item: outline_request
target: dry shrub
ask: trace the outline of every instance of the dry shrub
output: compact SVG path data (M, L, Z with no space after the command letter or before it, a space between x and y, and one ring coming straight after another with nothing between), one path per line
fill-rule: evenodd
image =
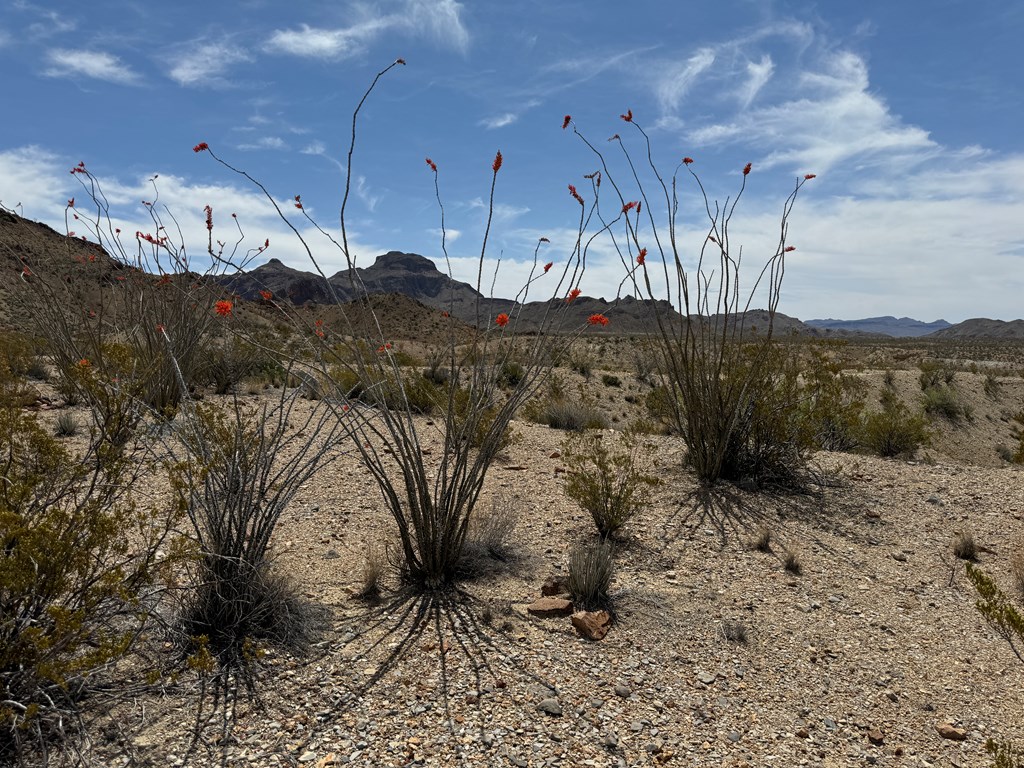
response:
M803 573L803 567L799 552L794 548L787 547L783 554L783 565L785 570L790 573L798 576Z
M889 457L909 455L928 442L929 438L925 420L922 416L911 413L907 407L892 390L887 388L881 395L882 410L869 413L864 419L861 431L861 442L865 448L880 456Z
M760 526L751 542L752 548L763 553L768 553L772 551L771 543L773 536L771 528L767 526Z
M974 562L977 558L978 549L972 533L968 531L957 533L953 543L953 554L959 559Z

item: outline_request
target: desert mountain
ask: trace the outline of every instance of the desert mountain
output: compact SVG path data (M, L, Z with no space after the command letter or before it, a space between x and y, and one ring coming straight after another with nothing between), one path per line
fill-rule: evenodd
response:
M994 320L983 318L969 319L928 335L928 339L946 340L955 339L983 339L1020 340L1024 339L1024 320L1019 319L1011 321Z
M882 316L855 320L825 319L815 319L804 321L809 327L837 331L857 332L875 335L885 335L895 337L920 337L950 327L950 323L942 319L931 322L924 322L908 317L897 318L892 316Z

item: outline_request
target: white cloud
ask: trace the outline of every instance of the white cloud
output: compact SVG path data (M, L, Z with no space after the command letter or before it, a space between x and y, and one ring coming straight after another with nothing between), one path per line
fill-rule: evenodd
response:
M265 136L254 142L242 144L238 145L238 149L247 151L260 150L281 150L287 148L287 144L280 137L272 136Z
M62 15L54 11L38 11L32 9L40 14L45 20L30 24L27 29L30 36L35 39L47 38L75 30L78 25L76 20Z
M483 119L477 124L488 129L496 129L508 126L514 123L519 119L519 114L508 112L503 114Z
M314 140L299 151L303 154L314 155L324 155L326 151L325 145L320 140Z
M683 62L675 62L664 65L660 71L653 73L654 81L654 89L660 105L664 111L675 111L684 97L699 77L711 67L717 57L711 48L701 48Z
M251 54L226 40L212 42L196 41L173 53L173 63L168 73L169 77L183 86L198 86L222 85L226 82L222 76L234 64L253 60Z
M493 209L493 217L495 222L502 223L506 223L514 220L524 215L530 211L529 207L500 203L495 203ZM476 198L468 202L468 206L472 209L479 209L483 211L487 211L487 203L481 198Z
M363 202L372 214L383 196L383 195L372 193L364 175L359 175L356 179L355 191L357 195Z
M744 109L748 107L763 87L772 77L775 67L774 63L769 55L765 54L761 58L759 62L747 62L746 67L747 79L739 89L737 94L741 104Z
M35 145L0 151L0 200L7 208L13 208L20 203L26 216L33 218L42 217L45 213L62 207L65 200L72 196L77 187L68 173L70 166L64 168L57 156Z
M454 0L405 0L392 12L368 17L345 27L333 28L313 27L303 23L296 29L274 30L267 42L268 50L302 57L338 60L358 55L384 33L397 32L416 37L425 35L441 45L463 52L468 48L470 36L461 19L462 5Z
M128 85L137 84L142 78L117 57L109 53L86 50L62 49L53 49L47 52L47 59L50 65L43 73L51 77L71 77L79 75L110 82Z
M463 233L460 229L446 228L443 233L440 228L427 229L427 233L438 239L438 248L440 248L440 241L443 234L445 237L448 244L453 243L462 237Z

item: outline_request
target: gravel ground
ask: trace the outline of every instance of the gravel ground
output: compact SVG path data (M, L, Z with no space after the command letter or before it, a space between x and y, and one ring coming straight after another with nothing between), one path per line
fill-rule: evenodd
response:
M970 531L981 546L980 564L1008 589L1010 550L1024 541L1024 472L1014 467L982 467L950 462L911 462L842 454L818 454L816 461L830 481L813 495L780 497L735 490L703 494L681 467L682 445L673 437L651 437L662 483L650 505L628 526L616 552L615 623L604 641L579 639L568 618L536 618L526 611L547 576L566 571L571 546L594 537L592 522L563 494L562 432L519 422L520 439L490 473L481 507L519 515L508 563L496 563L453 595L403 599L389 575L382 603L372 607L354 599L366 546L389 541L389 520L373 482L351 455L344 455L302 490L275 534L279 566L297 580L302 594L331 613L320 642L303 658L271 651L262 662L258 704L241 700L235 729L226 744L216 744L218 723L206 723L207 745L188 756L189 765L216 764L222 751L229 765L280 766L302 765L723 766L818 765L987 766L983 743L989 736L1024 743L1024 666L982 620L952 543L957 532ZM195 684L184 676L159 695L148 695L114 713L122 735L96 747L114 765L182 765L196 716ZM762 526L772 531L772 552L757 552L750 542ZM787 550L798 556L803 572L797 576L782 567Z

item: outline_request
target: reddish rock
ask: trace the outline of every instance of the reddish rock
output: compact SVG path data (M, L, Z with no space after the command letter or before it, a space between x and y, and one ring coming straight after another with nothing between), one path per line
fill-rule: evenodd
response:
M563 598L551 597L542 597L527 607L527 611L531 614L540 617L552 617L567 616L573 614L573 605L571 601Z
M871 728L867 733L867 737L870 743L877 746L883 744L884 740L884 734L877 728Z
M805 728L800 728L796 731L795 735L802 739L809 739L810 735L809 731Z
M943 738L958 741L964 741L967 737L966 730L961 728L956 727L949 723L938 723L935 727L939 735Z
M564 578L556 575L551 575L546 579L541 588L541 594L546 597L567 593L569 589Z
M580 636L593 641L599 641L606 636L611 624L611 617L608 611L580 611L572 614L571 621Z

